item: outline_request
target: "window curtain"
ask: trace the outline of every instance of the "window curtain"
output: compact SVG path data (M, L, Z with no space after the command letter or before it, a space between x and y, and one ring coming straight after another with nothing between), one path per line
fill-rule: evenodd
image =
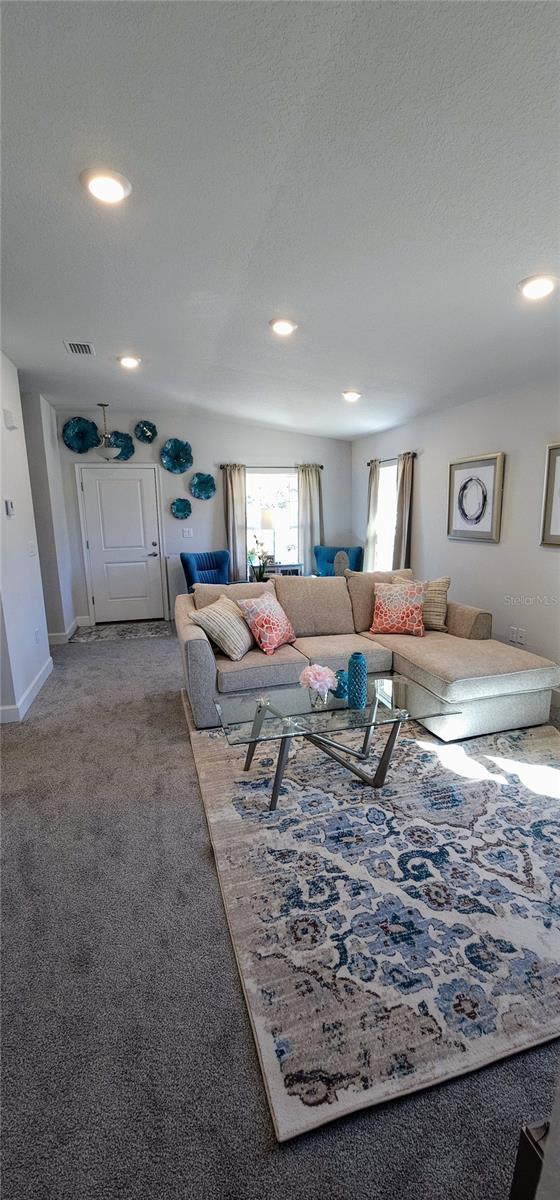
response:
M375 566L375 555L377 535L376 525L377 519L379 485L380 477L380 460L375 459L370 462L368 489L366 537L365 541L363 571L373 571Z
M397 503L395 533L392 565L394 569L410 567L411 524L414 457L414 453L407 452L398 456L397 465Z
M315 572L314 546L323 544L324 538L321 467L315 464L303 464L298 467L299 547L299 556L302 562L304 574L308 575Z
M222 466L224 491L224 508L227 544L230 555L230 573L231 581L246 581L247 577L246 471L246 466L237 464L226 464Z

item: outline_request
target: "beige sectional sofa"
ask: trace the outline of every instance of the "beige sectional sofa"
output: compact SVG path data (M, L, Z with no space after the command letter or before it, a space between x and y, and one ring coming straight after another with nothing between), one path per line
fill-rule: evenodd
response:
M445 741L546 722L550 713L551 689L560 683L560 668L551 661L491 639L491 613L450 601L446 617L447 632L427 632L423 638L400 635L373 635L367 632L372 622L375 583L412 575L411 570L395 573L349 573L345 577L279 577L265 584L195 585L194 595L178 595L175 607L176 628L182 654L186 689L197 728L212 728L219 724L214 701L225 693L238 692L261 694L263 690L297 682L302 669L309 661L344 669L353 650L364 652L370 673L399 672L424 686L462 712L424 720L423 725ZM233 601L238 596L255 596L267 591L274 592L291 621L297 636L294 644L282 647L269 657L255 647L236 663L214 649L203 630L190 620L191 612L215 601L225 590Z

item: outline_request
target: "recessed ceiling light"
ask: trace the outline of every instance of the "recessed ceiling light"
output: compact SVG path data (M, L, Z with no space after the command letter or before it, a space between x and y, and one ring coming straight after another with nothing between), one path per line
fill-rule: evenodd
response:
M518 289L527 300L539 300L545 298L550 295L557 285L557 281L554 277L546 275L535 275L522 280L517 285Z
M354 390L347 390L342 392L343 399L349 403L353 403L359 400L362 394Z
M130 194L132 187L129 181L123 176L111 170L95 169L88 169L79 176L84 187L98 200L104 203L111 204L119 203Z
M297 324L286 318L274 318L269 322L269 326L276 335L282 337L286 337L292 335L298 327Z
M138 367L141 361L140 357L126 355L117 359L122 367L128 370L132 370Z

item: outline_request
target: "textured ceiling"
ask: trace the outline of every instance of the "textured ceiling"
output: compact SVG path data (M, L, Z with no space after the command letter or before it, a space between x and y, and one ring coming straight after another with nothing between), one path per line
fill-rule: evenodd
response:
M194 409L346 438L401 423L410 416L555 375L557 299L530 307L515 293L516 280L538 271L558 271L558 6L545 3L120 3L10 2L3 10L4 349L20 369L23 387L41 389L58 408L87 409L99 399L142 414L163 408ZM133 195L118 209L97 205L77 180L84 167L108 165L130 177ZM274 340L266 324L275 313L292 315L300 327L292 341ZM92 340L98 353L92 361L71 360L62 345L65 338ZM132 377L114 363L123 351L141 354L143 367ZM345 405L339 391L352 385L365 394L359 405Z

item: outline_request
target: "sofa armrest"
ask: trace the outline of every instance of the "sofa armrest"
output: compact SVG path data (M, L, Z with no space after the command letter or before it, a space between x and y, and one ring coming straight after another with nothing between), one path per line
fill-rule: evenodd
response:
M447 608L446 622L449 634L458 637L477 640L485 640L490 638L492 633L492 616L490 612L466 605L450 601Z
M182 594L176 597L175 610L175 620L177 635L181 649L186 689L197 728L211 727L219 724L214 702L216 688L216 662L213 649L205 632L190 620L190 613L195 611L194 597L189 594Z

